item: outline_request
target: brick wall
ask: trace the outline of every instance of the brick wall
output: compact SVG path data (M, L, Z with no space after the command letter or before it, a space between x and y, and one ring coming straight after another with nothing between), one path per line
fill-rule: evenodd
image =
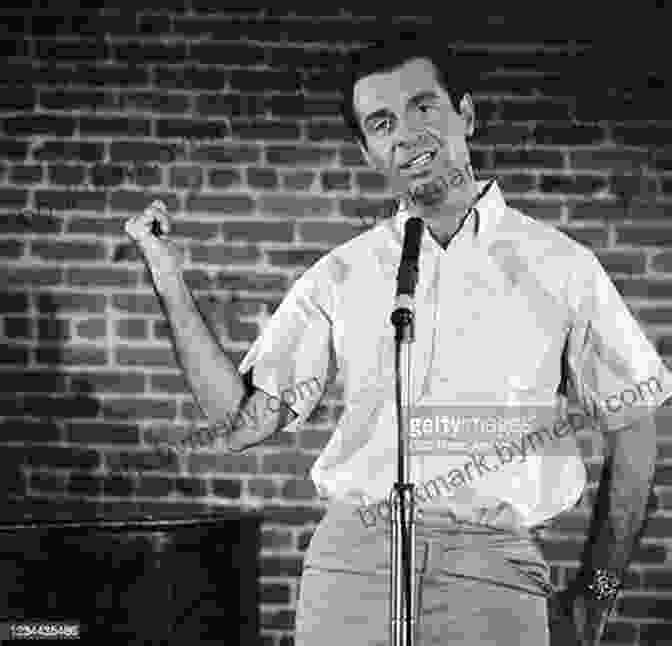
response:
M123 219L160 197L175 215L177 241L188 251L187 281L225 349L238 361L299 273L327 251L371 225L390 201L381 177L367 168L338 115L337 73L346 47L366 42L381 16L289 16L265 10L213 13L196 6L162 8L67 15L3 10L5 73L1 75L0 206L1 349L0 476L3 515L178 510L187 513L217 506L262 507L265 517L261 564L263 644L290 645L303 549L323 511L306 473L329 437L342 405L339 384L329 389L305 430L296 435L279 433L266 444L236 458L200 450L183 458L157 457L143 442L143 432L156 425L183 426L202 420L173 357L165 323L143 265L122 232ZM672 202L672 113L665 79L663 11L590 17L562 8L506 16L462 15L446 27L447 40L480 65L475 97L479 123L472 150L480 178L497 176L510 204L555 225L594 249L667 361L672 353L672 335L666 336L672 316L672 226L663 219ZM609 626L606 643L649 645L670 643L672 607L669 547L672 543L672 435L660 429L656 490L662 507L652 519L629 573L628 587ZM562 516L542 537L555 582L561 585L577 565L592 498L588 494L580 507ZM589 436L581 438L594 489L602 457ZM431 15L396 20L421 27Z

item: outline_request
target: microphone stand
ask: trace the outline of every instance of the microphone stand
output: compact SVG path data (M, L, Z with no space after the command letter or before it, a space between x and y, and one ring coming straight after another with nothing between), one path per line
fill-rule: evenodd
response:
M391 316L391 322L395 327L395 389L398 435L397 481L393 485L389 498L391 513L391 567L390 640L391 646L413 646L416 640L416 611L414 495L414 484L410 482L409 429L411 398L411 344L415 341L414 324L413 297L418 277L418 257L420 237L422 233L422 221L417 218L410 218L416 221L414 225L420 224L420 232L416 237L417 247L414 257L406 257L409 242L405 241L404 252L399 268L397 306ZM409 220L406 226L406 239L409 240Z

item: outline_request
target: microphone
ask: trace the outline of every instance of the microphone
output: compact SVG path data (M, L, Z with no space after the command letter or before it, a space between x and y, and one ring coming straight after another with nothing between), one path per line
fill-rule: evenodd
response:
M419 270L419 259L420 245L424 224L423 220L418 217L412 217L406 220L402 254L397 277L396 308L403 308L412 309Z

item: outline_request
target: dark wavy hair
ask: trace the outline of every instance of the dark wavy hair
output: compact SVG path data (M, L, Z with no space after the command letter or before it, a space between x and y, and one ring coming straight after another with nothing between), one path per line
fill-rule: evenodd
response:
M434 64L438 82L450 97L454 109L459 113L459 103L475 78L473 61L469 60L463 55L459 55L455 49L441 42L441 36L435 29L423 27L417 32L405 30L387 33L371 44L350 53L341 90L343 98L341 106L341 112L345 122L350 128L355 138L366 148L366 140L354 108L354 87L357 81L364 77L377 73L390 71L411 59L418 58L427 58Z

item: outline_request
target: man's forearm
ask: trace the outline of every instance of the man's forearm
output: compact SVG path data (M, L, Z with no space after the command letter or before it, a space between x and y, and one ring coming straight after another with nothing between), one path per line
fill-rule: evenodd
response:
M219 345L214 335L208 327L196 305L193 297L180 274L164 278L155 288L165 315L169 323L177 360L180 365L198 403L210 420L216 422L228 419L237 412L245 391L245 387L236 367Z
M581 569L588 574L591 570L604 569L623 578L639 541L646 517L652 482L655 471L656 449L656 431L653 417L646 417L626 429L606 435L606 454L587 542L582 557ZM578 586L574 619L580 618L581 630L586 644L597 644L612 606L611 602L594 600Z
M647 416L626 429L607 434L605 438L607 450L588 538L582 560L583 567L607 569L617 573L624 573L636 546L646 513L646 507L655 470L656 450L656 435L654 418Z

